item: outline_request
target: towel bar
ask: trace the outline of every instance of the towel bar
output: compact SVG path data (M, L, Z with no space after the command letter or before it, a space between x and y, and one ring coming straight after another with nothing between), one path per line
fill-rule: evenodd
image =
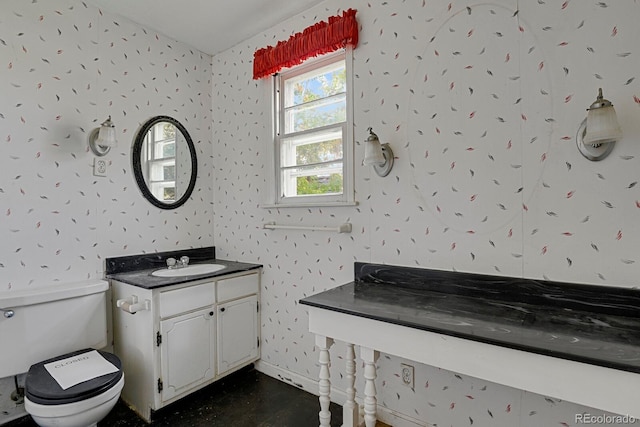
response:
M350 233L352 230L352 223L345 223L341 224L337 227L313 226L307 226L285 225L278 225L274 222L270 222L263 225L263 229L281 229L298 230L321 231L328 231L340 233Z

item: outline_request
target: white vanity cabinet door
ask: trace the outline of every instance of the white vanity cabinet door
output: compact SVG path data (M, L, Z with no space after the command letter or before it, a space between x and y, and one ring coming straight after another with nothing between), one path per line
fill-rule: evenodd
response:
M212 380L215 376L215 315L213 306L160 321L160 332L163 340L160 345L161 357L161 400L166 401L191 390L199 384Z
M234 368L258 358L259 350L259 333L258 300L257 295L251 295L243 298L220 304L217 311L218 375L222 374Z

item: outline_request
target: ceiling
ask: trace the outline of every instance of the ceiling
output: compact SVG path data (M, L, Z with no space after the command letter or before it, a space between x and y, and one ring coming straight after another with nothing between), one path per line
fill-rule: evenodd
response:
M87 0L92 4L106 12L118 14L153 30L194 47L203 52L214 55L231 47L323 1L322 0L178 0Z

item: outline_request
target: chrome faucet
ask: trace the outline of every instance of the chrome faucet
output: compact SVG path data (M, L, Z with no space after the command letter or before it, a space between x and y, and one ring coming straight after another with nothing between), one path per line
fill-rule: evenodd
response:
M175 258L167 258L166 260L166 264L168 269L177 269L182 268L188 266L189 262L189 257L185 256L183 256L179 258L181 259L176 260Z
M167 268L170 269L179 268L175 266L177 262L176 259L171 257L172 258L167 258L166 261Z

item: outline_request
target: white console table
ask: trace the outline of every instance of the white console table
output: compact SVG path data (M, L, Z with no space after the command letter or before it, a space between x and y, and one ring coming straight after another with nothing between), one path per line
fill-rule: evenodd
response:
M376 364L380 352L500 384L640 420L640 290L635 289L564 283L363 263L355 262L355 281L300 300L309 312L309 331L315 334L319 355L320 427L330 426L330 349L336 339L347 343L344 370L347 381L346 402L343 407L343 427L356 427L359 422L359 408L356 402L355 377L361 374L365 381L363 408L365 427L374 427L377 419ZM356 346L359 346L364 372L356 373Z
M345 371L351 387L347 390L347 401L343 408L343 427L354 427L358 425L358 406L354 398L355 362L354 345L360 346L360 355L365 366L364 415L366 427L374 427L376 422L376 392L375 385L376 373L375 364L381 352L508 386L640 419L640 375L633 373L559 358L542 355L450 336L315 307L307 307L309 314L309 330L316 335L316 343L320 351L320 368L319 381L321 410L319 415L321 427L329 426L330 380L329 375L330 349L334 339L347 343L347 350Z

